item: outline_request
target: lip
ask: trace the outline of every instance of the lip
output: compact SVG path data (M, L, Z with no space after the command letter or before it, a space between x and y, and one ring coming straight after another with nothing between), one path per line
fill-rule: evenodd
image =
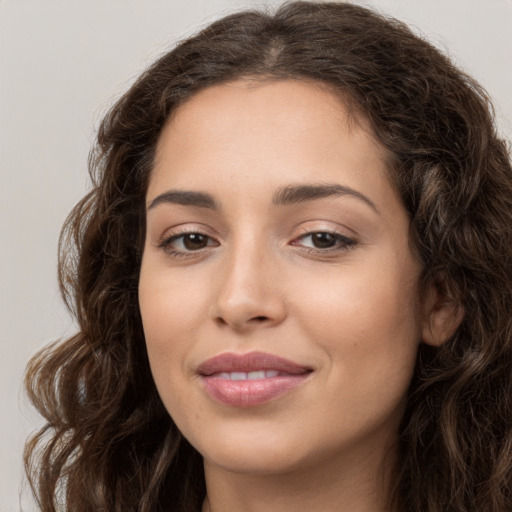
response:
M205 390L212 399L223 404L235 407L247 408L263 404L273 400L291 391L304 382L312 372L312 368L299 364L287 359L263 352L253 352L245 354L225 353L204 361L197 369ZM278 372L280 375L252 380L231 380L225 377L225 373L240 372L248 373L261 370Z

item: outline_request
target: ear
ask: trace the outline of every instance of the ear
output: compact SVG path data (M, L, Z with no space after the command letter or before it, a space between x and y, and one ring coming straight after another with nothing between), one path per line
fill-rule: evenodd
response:
M423 342L432 346L439 347L451 337L459 326L463 319L464 315L464 310L462 306L444 294L440 293L436 285L432 284L425 296L422 336Z

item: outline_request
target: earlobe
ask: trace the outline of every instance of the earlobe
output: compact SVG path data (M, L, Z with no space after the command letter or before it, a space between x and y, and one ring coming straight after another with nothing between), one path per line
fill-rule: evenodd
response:
M427 296L422 335L422 339L424 343L433 346L438 347L445 343L455 332L461 323L464 317L464 308L453 300L439 293L438 289L433 285Z

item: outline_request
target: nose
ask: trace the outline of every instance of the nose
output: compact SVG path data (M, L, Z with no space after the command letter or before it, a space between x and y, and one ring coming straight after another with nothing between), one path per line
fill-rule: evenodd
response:
M237 248L222 261L222 267L216 277L217 284L215 298L212 305L213 309L213 319L219 326L229 326L233 329L240 332L252 330L259 327L269 327L279 325L286 318L286 307L282 280L271 250L259 250L254 247L254 243L250 242L246 244L239 244Z

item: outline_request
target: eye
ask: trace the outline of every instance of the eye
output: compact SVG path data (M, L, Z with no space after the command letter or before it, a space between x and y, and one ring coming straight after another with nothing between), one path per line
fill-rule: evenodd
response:
M161 242L160 247L168 253L172 255L185 255L189 253L200 251L208 247L214 247L219 245L217 241L203 233L197 232L189 232L185 233L181 233L169 236Z
M300 246L314 250L337 250L335 249L344 250L356 244L356 241L337 233L325 231L320 231L318 232L313 232L304 234L292 242L292 245Z

